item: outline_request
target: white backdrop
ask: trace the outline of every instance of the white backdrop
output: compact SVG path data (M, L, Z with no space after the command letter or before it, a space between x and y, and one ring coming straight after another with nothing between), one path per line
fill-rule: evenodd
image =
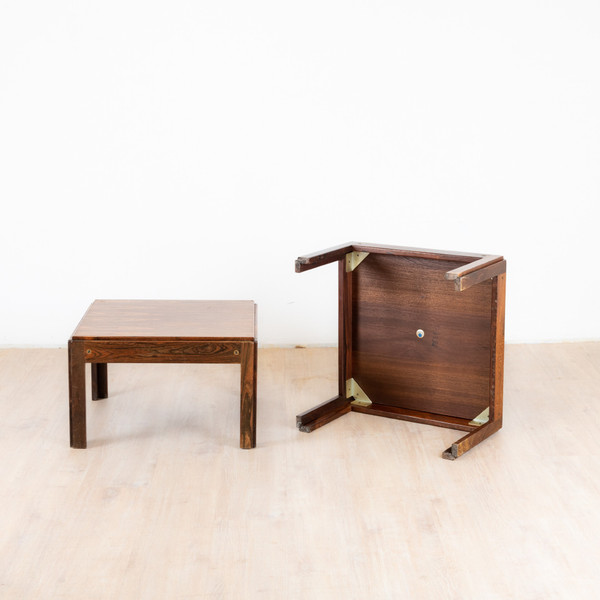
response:
M63 345L93 298L249 298L259 302L259 334L262 344L323 344L336 342L336 274L332 266L296 276L293 261L300 254L351 240L502 254L508 258L507 339L513 341L599 339L597 250L600 180L600 5L597 1L403 2L326 0L293 2L255 0L87 2L4 0L0 3L0 286L0 345Z

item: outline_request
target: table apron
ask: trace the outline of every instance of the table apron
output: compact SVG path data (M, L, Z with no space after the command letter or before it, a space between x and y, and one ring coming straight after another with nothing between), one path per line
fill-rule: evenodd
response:
M243 342L194 341L95 341L82 341L85 362L94 363L240 363L240 353Z

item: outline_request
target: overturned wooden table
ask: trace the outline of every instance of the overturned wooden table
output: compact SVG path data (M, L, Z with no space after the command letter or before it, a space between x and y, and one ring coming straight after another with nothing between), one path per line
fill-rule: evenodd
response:
M85 363L91 363L92 400L108 398L107 363L240 363L241 372L240 448L254 448L256 444L256 377L257 361L256 304L251 301L144 300L96 300L89 308L68 343L70 428L70 443L72 448L87 448L86 422Z
M502 256L452 252L351 242L296 259L296 272L302 272L333 262L339 262L339 390L337 396L297 416L297 426L301 431L310 432L351 411L452 428L469 432L443 453L442 457L453 460L500 429L502 425L504 338L504 314L506 263Z

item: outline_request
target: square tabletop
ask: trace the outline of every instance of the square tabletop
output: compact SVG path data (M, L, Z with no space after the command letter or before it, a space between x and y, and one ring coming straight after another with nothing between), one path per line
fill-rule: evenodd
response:
M93 340L142 338L147 339L255 341L256 337L255 305L254 301L228 300L94 300L72 335L72 340Z

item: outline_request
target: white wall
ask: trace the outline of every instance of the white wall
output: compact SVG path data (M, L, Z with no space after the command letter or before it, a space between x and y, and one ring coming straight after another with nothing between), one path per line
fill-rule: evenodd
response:
M261 342L268 344L336 342L336 279L334 266L296 276L293 261L300 254L352 240L503 254L509 259L507 338L513 342L600 338L597 206L600 194L600 5L597 1L403 2L325 0L293 2L255 0L87 2L4 0L0 4L0 345L64 344L85 308L95 298L254 298L259 304Z

